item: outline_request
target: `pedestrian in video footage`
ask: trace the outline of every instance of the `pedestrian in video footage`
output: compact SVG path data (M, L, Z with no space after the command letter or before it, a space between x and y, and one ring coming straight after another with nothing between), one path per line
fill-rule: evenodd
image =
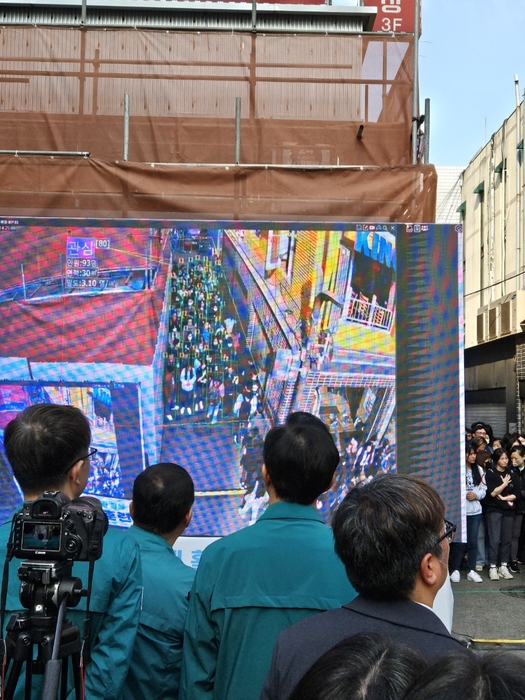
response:
M100 451L91 458L91 472L86 487L86 493L92 493L103 494L111 497L120 498L124 498L124 491L121 485L121 470L116 453L104 452Z
M224 393L224 386L219 379L212 379L210 381L208 400L208 405L207 418L211 419L212 424L217 423L222 404Z
M205 258L201 261L176 262L173 267L172 278L172 303L168 341L165 355L166 367L164 397L165 395L166 419L169 423L176 417L192 418L198 411L205 411L206 418L213 422L232 415L234 402L234 386L239 383L239 375L246 363L245 340L238 328L238 322L225 302L220 264ZM191 377L182 376L189 362L196 375L192 388ZM254 378L248 377L255 383L257 398L255 402L257 411L260 387L256 372Z
M196 373L195 394L195 405L196 411L200 411L204 410L204 402L206 398L206 389L209 379L207 365L205 359L201 363L196 357L197 366L195 369Z
M161 463L149 467L140 473L135 481L130 509L133 525L126 533L140 547L144 591L136 640L131 653L131 663L122 694L122 700L178 700L184 626L186 621L189 595L196 570L184 564L175 554L172 546L190 523L194 498L194 486L191 478L185 469L173 463Z
M181 388L180 399L180 412L183 416L186 410L191 417L193 411L194 389L197 376L194 367L188 362L186 362L180 374L180 384Z
M252 427L245 437L242 444L242 454L240 463L241 469L241 485L245 490L241 504L239 508L239 513L244 520L250 512L248 524L251 525L257 520L261 508L267 504L268 498L261 470L263 462L263 442L260 436L258 427Z
M320 420L310 414L291 415L288 425L271 428L264 441L261 475L269 495L269 506L253 526L242 529L211 544L203 552L190 597L190 605L184 641L181 698L188 700L258 700L264 677L269 667L274 643L280 631L293 622L320 611L339 606L355 595L334 552L332 532L323 522L314 505L319 494L330 487L339 458L333 439Z
M110 527L104 537L102 557L95 563L90 606L91 627L90 644L91 657L86 674L86 700L120 700L129 664L129 651L133 646L137 629L142 587L139 548L122 530ZM24 501L33 501L45 491L60 491L72 499L82 495L90 473L91 431L89 422L82 412L75 407L51 404L38 404L27 408L6 426L4 434L4 447L15 477L24 494ZM12 559L9 569L9 584L6 608L7 613L20 611L18 568L19 561ZM78 606L69 610L67 615L82 632L85 604L84 597ZM85 588L88 584L88 562L76 562L73 567L73 575L81 579ZM0 528L0 547L5 551L11 530L12 518ZM40 676L33 678L32 698L40 698ZM23 680L18 687L23 698Z
M234 406L234 414L238 421L237 431L234 439L237 444L241 445L246 432L249 419L253 412L253 405L252 401L253 397L251 385L247 383L242 387L242 391L237 396Z

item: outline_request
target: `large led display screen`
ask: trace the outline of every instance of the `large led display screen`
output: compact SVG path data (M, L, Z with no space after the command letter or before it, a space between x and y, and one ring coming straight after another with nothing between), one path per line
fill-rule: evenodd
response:
M113 525L129 526L128 506L134 477L149 464L174 460L190 471L197 489L194 516L186 535L222 536L254 522L268 503L260 473L263 437L271 426L285 421L289 411L306 410L320 417L328 425L342 457L335 484L316 504L328 522L333 508L354 485L381 472L418 472L435 483L447 500L447 516L460 518L459 359L457 232L453 227L368 223L171 221L28 219L1 217L2 258L0 280L0 431L24 406L45 401L79 406L89 419L97 452L86 491L100 497ZM408 456L419 425L440 403L457 407L457 418L448 411L446 420L456 422L457 434L442 454L456 465L446 474ZM4 520L22 498L2 449L0 453L1 516ZM443 342L428 343L428 333L438 317L444 318ZM422 396L407 389L413 382L430 381L433 395ZM410 328L416 311L422 316L419 329ZM404 399L396 407L396 379ZM418 365L426 353L426 375ZM445 259L448 279L437 263Z

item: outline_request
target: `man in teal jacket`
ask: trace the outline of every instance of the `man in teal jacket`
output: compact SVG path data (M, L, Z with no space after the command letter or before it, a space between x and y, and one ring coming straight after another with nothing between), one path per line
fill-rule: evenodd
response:
M138 545L121 531L110 527L103 540L103 556L95 562L90 607L91 614L90 639L91 658L86 675L86 700L118 700L127 672L129 661L129 651L134 642L137 628L142 585ZM72 499L80 496L86 485L90 468L89 460L91 435L89 422L82 412L75 407L50 404L39 404L26 409L7 425L4 434L4 446L14 474L23 492L25 501L33 501L45 491L61 491ZM6 622L12 612L20 612L22 607L19 599L20 581L17 575L20 560L12 559L9 569L9 584L6 607ZM78 607L67 610L67 617L83 631L83 622L86 599L82 598ZM80 578L85 588L88 584L88 562L75 562L72 576ZM0 550L5 552L11 529L12 518L0 528ZM33 678L33 698L40 698L41 675ZM21 677L16 697L24 697L23 681Z
M316 499L331 486L339 459L338 451L325 425L309 414L293 414L286 425L271 429L264 441L262 474L270 499L268 508L255 524L213 543L203 552L190 597L190 605L184 641L180 700L257 700L270 665L273 647L280 632L300 619L347 603L356 595L347 578L342 564L335 554L332 532L324 523L315 508Z
M173 546L176 540L190 523L194 498L194 486L191 477L181 466L171 463L162 463L146 468L135 480L130 511L134 524L126 535L140 546L144 589L139 626L131 657L130 669L123 689L122 700L178 700L184 626L187 614L189 594L195 575L195 570L184 564L174 553Z

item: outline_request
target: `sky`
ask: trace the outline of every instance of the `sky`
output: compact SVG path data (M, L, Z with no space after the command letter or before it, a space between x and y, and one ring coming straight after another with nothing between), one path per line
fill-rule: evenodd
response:
M420 108L423 112L425 98L430 98L430 162L436 165L467 166L478 150L484 145L516 108L514 77L518 73L521 102L525 88L525 0L421 0L422 33L419 50L420 90Z

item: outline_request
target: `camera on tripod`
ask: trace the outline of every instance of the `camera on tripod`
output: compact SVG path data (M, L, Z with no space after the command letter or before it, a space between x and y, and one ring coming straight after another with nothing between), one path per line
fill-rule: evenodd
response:
M18 569L18 576L21 581L19 597L26 612L12 615L8 624L4 654L12 664L3 696L8 700L14 697L23 663L26 667L25 698L31 698L32 674L44 676L42 698L56 698L59 679L62 667L63 698L67 683L67 659L71 656L76 697L81 698L80 654L83 646L78 627L65 618L66 606L71 608L78 605L82 597L87 597L84 641L88 638L88 618L90 587L84 589L80 578L72 576L73 562L89 562L89 583L92 576L95 561L101 557L103 539L108 527L108 520L98 499L88 496L70 500L66 494L56 491L48 491L32 502L27 502L14 517L6 565L13 556L23 560ZM5 610L5 598L3 592L1 610ZM36 657L32 649L37 648Z
M25 503L20 512L14 517L13 553L17 558L41 561L95 561L102 555L102 541L108 526L107 518L98 499L90 497L81 497L71 500L64 493L48 491L31 503Z

